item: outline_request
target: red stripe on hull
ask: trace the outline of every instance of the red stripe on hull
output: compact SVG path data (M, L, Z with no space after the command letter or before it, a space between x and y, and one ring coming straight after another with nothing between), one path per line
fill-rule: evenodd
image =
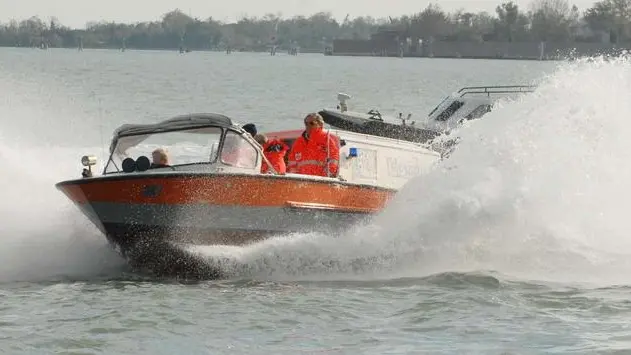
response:
M330 209L360 213L379 212L395 193L395 190L333 182L326 182L283 177L236 175L165 175L134 176L115 178L102 178L68 181L56 185L62 191L75 203L82 204L89 202L109 202L139 204L163 204L167 205L190 204L233 205L245 206L311 208L315 206L324 206Z

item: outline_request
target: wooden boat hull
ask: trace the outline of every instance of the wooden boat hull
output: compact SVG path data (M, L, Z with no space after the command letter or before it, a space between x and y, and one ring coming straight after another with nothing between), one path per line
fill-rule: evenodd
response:
M134 266L146 267L159 274L196 275L200 277L218 277L217 271L200 267L203 263L174 246L178 243L214 245L244 245L273 236L301 232L315 232L332 233L347 228L381 210L396 191L372 186L320 180L307 177L239 174L215 174L171 172L127 175L112 175L61 182L56 185L101 231Z

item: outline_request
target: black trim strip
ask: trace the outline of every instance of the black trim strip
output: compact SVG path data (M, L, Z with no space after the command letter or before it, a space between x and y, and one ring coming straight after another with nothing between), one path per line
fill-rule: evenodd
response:
M350 207L342 207L326 205L319 204L303 203L288 201L285 207L291 210L300 211L320 212L335 213L350 214L357 215L370 215L378 213L378 211L371 211L367 209L356 208Z

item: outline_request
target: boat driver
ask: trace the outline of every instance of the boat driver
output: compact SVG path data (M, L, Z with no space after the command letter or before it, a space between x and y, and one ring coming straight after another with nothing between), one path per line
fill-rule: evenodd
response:
M323 129L324 123L322 116L317 113L310 113L304 118L305 130L295 141L289 154L288 172L292 173L330 177L337 177L339 166L339 141L336 136L331 134Z
M169 167L169 159L165 149L161 148L158 148L152 152L152 162L150 166L150 168L154 168Z

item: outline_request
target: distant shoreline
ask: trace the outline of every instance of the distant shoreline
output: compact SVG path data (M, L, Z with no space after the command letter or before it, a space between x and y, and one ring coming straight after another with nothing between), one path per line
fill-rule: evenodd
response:
M457 11L447 13L434 3L414 14L378 19L367 17L345 18L341 23L325 12L287 18L272 14L261 17L243 18L235 22L228 23L209 18L201 19L176 9L165 14L155 21L131 23L89 22L84 29L74 29L63 25L54 17L44 20L36 16L0 24L0 46L18 47L108 49L194 51L270 52L272 47L280 54L319 53L336 56L366 56L521 60L554 60L599 55L618 55L624 47L631 48L631 35L614 20L617 15L611 6L613 0L602 0L582 14L565 0L561 0L562 7L551 8L548 0L534 3L531 9L524 11L512 1L498 3L494 13ZM549 18L554 18L558 25L550 26Z
M425 56L412 53L403 53L403 55L388 53L388 55L377 55L373 53L349 52L328 53L324 51L316 49L306 50L302 50L297 54L319 54L324 56L343 57L402 58L408 59L412 58L425 59L456 59L479 60L501 60L524 61L562 61L575 59L581 57L586 57L602 55L617 55L612 50L611 46L602 45L599 53L575 53L572 55L559 55L539 57L535 55L527 56L519 56L509 55L499 56L491 54L466 55L441 55ZM172 52L176 54L183 55L194 52L203 52L226 53L226 49L196 49L189 52L179 53L179 48L125 48L125 51L120 48L112 47L84 47L83 50L97 50L118 51L122 52L128 51L149 51ZM38 50L57 49L72 50L80 52L79 48L68 46L47 48L16 46L0 46L0 48L18 48ZM249 50L234 50L230 53L247 53L270 54L269 50L261 50L251 49ZM284 50L278 50L276 54L289 55L288 51ZM575 46L570 45L565 51L575 49ZM456 46L465 42L453 42L452 45ZM624 50L624 48L613 48L613 50Z

